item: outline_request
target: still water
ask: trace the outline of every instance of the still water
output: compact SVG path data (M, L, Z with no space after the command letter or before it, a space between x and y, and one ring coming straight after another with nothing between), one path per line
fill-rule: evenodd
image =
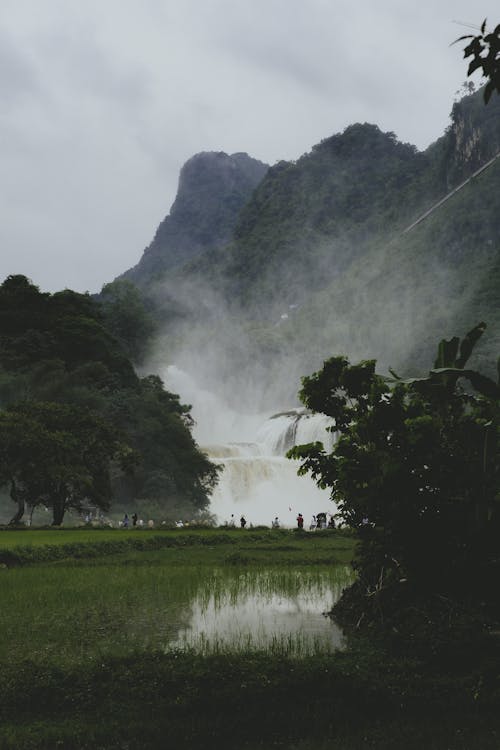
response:
M304 656L314 653L328 653L342 648L344 643L342 632L326 614L339 598L343 589L352 582L352 570L347 566L335 566L321 570L298 569L251 571L214 571L189 603L190 619L179 628L176 637L165 644L165 650L186 649L207 653L248 650L259 650L286 655Z
M148 563L124 565L108 564L46 567L42 574L34 567L12 569L2 575L2 606L0 610L0 658L11 659L16 652L34 660L52 663L86 662L113 655L121 656L156 651L171 652L186 650L201 654L259 651L288 656L328 653L343 647L342 633L325 614L339 598L342 590L354 580L351 567L343 565L277 568L228 564L218 567L195 565L165 566L162 554L148 556Z

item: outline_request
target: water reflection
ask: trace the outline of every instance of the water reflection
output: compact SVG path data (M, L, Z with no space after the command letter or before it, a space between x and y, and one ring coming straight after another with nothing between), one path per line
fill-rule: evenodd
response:
M179 629L177 637L166 644L166 649L190 649L203 653L248 650L264 650L285 655L306 655L314 653L329 653L343 647L344 639L341 631L325 614L339 598L343 589L352 582L352 570L347 566L336 566L319 571L295 570L235 571L232 575L225 571L215 571L192 600L190 622Z

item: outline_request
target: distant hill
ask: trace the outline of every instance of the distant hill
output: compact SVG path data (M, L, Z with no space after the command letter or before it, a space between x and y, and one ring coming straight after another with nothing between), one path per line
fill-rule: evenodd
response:
M126 278L142 288L147 287L162 277L166 271L178 267L209 250L223 245L230 240L239 212L249 199L253 190L266 173L269 166L242 153L228 154L221 152L202 152L187 161L181 170L177 195L169 215L161 222L151 243L145 250L137 265L123 274L120 278Z
M143 287L154 302L172 360L204 374L204 381L230 395L234 390L239 403L248 398L247 408L286 407L295 396L302 376L318 368L326 357L341 352L355 359L376 357L381 371L390 366L414 373L430 367L438 339L463 334L482 319L489 325L478 352L479 365L491 368L500 349L500 159L407 233L403 230L500 151L500 104L497 97L485 108L480 91L454 104L448 130L423 153L372 124L355 124L319 143L295 162L280 162L267 170L263 164L253 172L254 181L237 208L227 213L227 201L206 188L213 168L234 158L220 155L192 157L182 171L178 198L139 265L125 275ZM202 162L205 176L199 184L190 167ZM190 193L197 210L183 213L178 207L190 204ZM194 238L190 246L173 240L180 236Z

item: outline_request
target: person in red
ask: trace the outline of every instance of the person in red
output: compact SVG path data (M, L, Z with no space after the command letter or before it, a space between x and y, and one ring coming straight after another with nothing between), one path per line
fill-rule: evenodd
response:
M303 515L300 513L299 512L296 521L297 519L297 527L301 529L303 528L304 520Z

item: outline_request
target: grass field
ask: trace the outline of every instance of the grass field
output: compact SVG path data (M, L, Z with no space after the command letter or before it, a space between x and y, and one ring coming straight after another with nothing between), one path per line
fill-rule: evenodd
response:
M174 619L176 628L182 626L190 615L189 601L195 596L231 598L242 585L297 596L305 581L310 589L346 566L353 554L354 538L338 532L303 533L281 530L102 530L85 529L0 531L0 749L134 750L162 748L226 748L310 750L355 750L359 748L453 750L497 750L500 745L498 655L490 654L487 664L474 664L445 673L437 666L411 658L394 657L370 643L354 641L346 651L333 653L286 649L232 647L206 652L161 648Z
M261 529L256 530L187 528L181 530L97 529L82 527L78 529L52 529L0 530L0 565L3 561L10 567L59 560L67 561L124 554L125 555L162 549L167 556L170 549L169 562L174 564L185 559L179 556L185 550L190 563L200 560L204 563L257 564L287 565L296 561L303 565L341 563L349 563L352 559L355 541L349 533L328 530L310 533L297 531Z

